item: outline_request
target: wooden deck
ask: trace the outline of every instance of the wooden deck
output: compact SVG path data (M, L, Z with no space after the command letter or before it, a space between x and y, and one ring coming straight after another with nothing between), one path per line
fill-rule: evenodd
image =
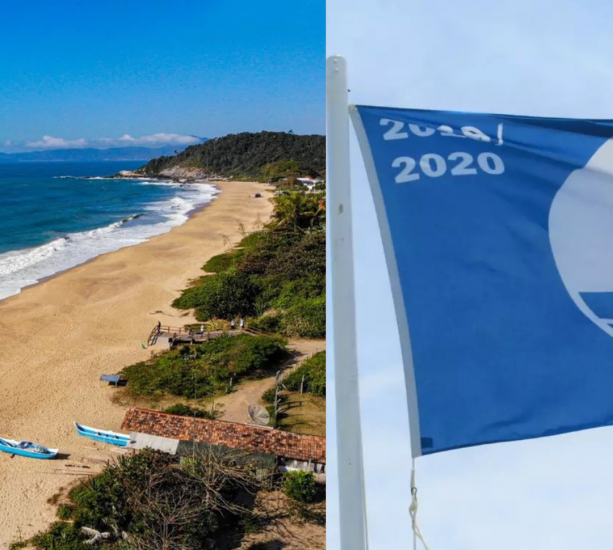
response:
M200 344L212 339L218 338L224 335L231 336L237 336L241 334L258 335L267 335L264 333L251 328L228 330L219 330L199 332L200 331L192 332L184 327L161 326L159 329L155 325L150 334L148 340L148 346L165 345L171 349L177 345L190 344ZM172 345L169 344L172 337Z

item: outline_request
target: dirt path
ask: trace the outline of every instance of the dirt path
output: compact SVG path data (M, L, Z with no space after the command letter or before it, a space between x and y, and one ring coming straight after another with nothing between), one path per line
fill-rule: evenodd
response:
M233 422L250 422L247 412L248 405L261 403L261 396L268 389L274 387L275 377L272 376L264 379L244 382L239 385L236 391L228 395L216 399L215 404L216 408L222 412L220 419ZM286 369L293 369L299 366L307 359L314 354L320 351L325 351L326 347L326 340L293 340L288 344L288 348L296 354L287 365Z
M259 512L263 514L265 518L263 531L255 533L248 533L237 550L248 550L258 543L262 545L257 547L263 550L324 550L326 546L325 509L325 502L320 502L309 507L313 516L312 521L304 521L292 516L287 512L292 508L286 496L279 491L262 492L258 495L256 507Z

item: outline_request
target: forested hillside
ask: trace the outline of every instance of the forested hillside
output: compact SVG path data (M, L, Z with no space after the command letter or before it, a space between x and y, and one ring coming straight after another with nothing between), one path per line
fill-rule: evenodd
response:
M325 171L325 136L317 135L296 135L291 133L273 132L231 134L220 138L212 139L202 144L191 146L175 156L155 158L137 171L147 175L159 175L174 168L197 169L208 175L214 175L239 178L248 177L266 181L270 178L286 176L322 176Z

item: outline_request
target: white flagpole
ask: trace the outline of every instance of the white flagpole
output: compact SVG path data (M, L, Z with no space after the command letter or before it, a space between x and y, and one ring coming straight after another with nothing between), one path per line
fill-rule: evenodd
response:
M338 470L341 550L366 550L368 546L366 522L357 356L356 326L351 205L349 131L349 110L346 62L342 56L332 56L327 59L326 71L327 121L327 155L328 207L331 241L331 269L334 341L335 390L336 400Z

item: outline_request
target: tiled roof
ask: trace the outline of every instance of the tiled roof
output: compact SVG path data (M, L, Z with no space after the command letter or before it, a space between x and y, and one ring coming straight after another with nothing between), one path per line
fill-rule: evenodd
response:
M176 439L183 441L192 441L200 443L206 443L241 449L248 452L270 454L289 459L326 464L326 442L324 437L297 434L269 428L215 420L202 419L179 416L138 408L132 408L126 413L122 426L124 430Z

